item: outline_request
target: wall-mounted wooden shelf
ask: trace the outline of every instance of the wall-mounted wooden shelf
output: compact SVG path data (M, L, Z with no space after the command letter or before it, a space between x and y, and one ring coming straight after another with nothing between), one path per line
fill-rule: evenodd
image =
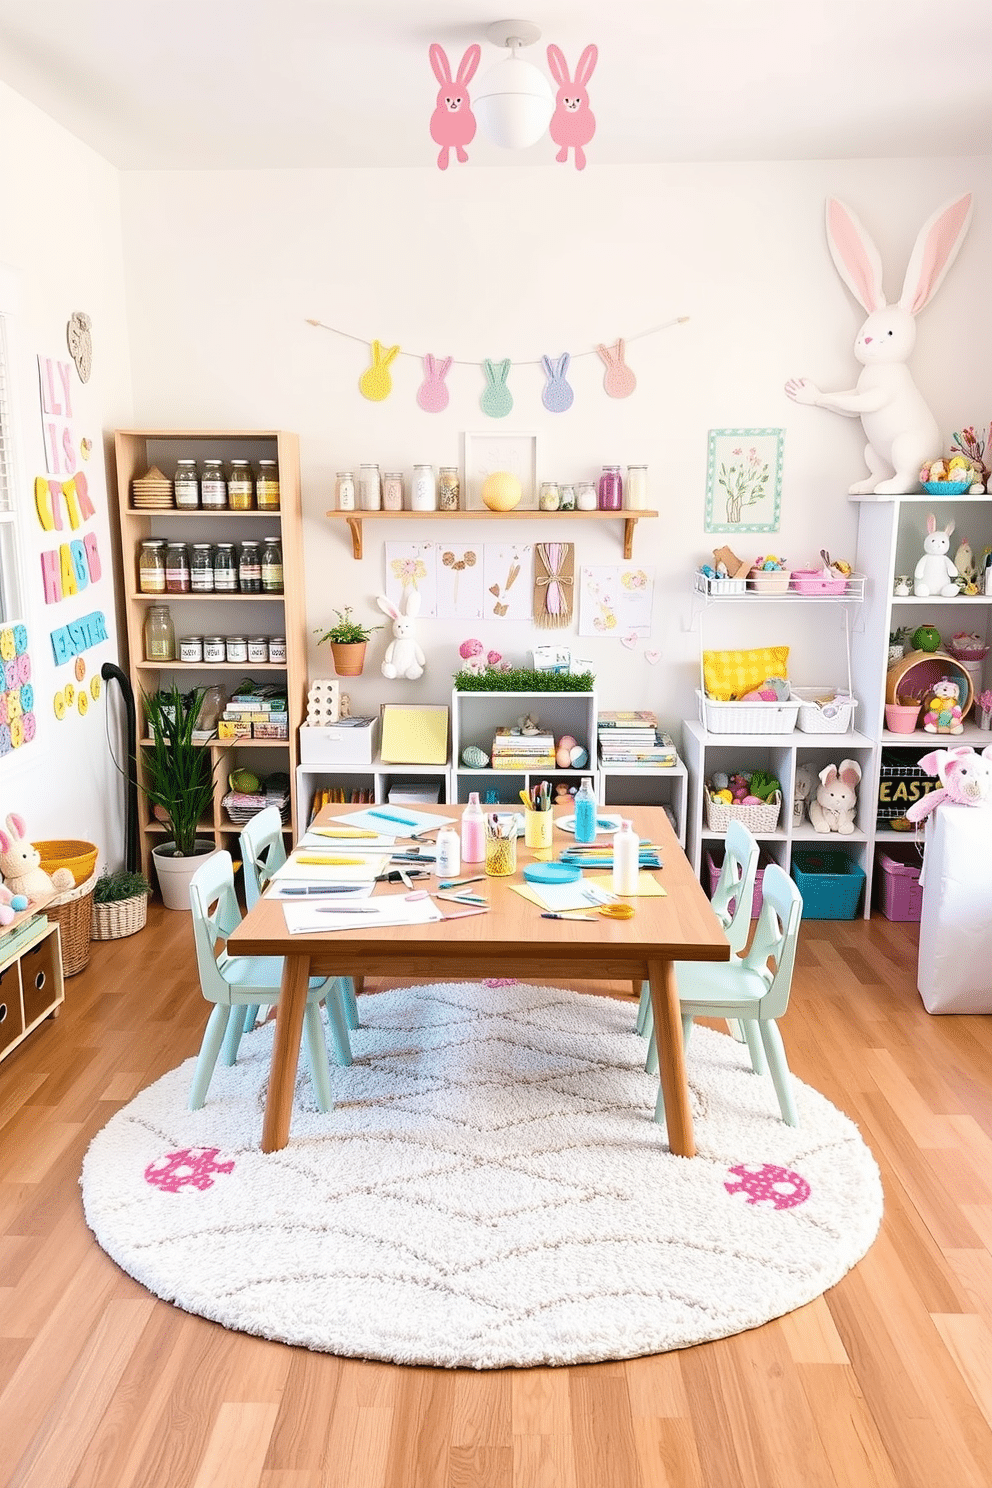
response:
M534 509L517 509L504 513L478 509L463 509L456 511L417 512L413 511L376 511L346 512L332 510L325 513L329 519L347 522L352 537L353 557L357 560L363 556L363 522L381 520L427 523L466 519L494 524L498 522L539 520L545 524L556 522L565 528L575 520L623 522L623 556L626 561L632 558L634 531L638 520L658 517L658 511L643 509L617 511L595 511L547 512Z

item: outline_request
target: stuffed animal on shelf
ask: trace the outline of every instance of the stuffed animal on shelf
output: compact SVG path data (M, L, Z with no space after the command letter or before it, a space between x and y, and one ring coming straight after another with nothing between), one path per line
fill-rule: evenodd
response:
M11 814L6 818L7 832L0 831L0 873L7 887L13 895L33 896L68 890L76 886L72 871L64 868L57 869L51 876L40 867L40 855L31 842L27 840L25 823L19 815Z
M392 638L381 667L382 675L388 679L400 679L417 680L424 674L426 656L414 636L414 621L420 610L421 598L419 592L411 590L406 601L405 612L401 612L386 595L377 596L377 605L392 621Z
M784 388L794 402L826 408L848 416L860 416L866 438L865 458L870 474L850 487L850 493L911 493L919 490L920 468L942 445L938 425L906 366L916 339L915 317L935 294L959 250L971 219L972 193L966 193L938 209L921 228L910 258L898 304L888 305L883 291L881 258L874 243L850 207L831 197L825 207L828 246L837 271L849 290L868 313L855 341L854 354L863 369L854 388L834 393L823 392L807 378L790 379Z
M923 729L928 732L959 734L963 731L962 711L960 705L960 685L951 678L941 678L931 689L926 699Z
M906 811L906 818L914 824L924 820L943 802L973 806L992 805L992 745L979 754L967 746L958 746L953 749L932 751L919 760L919 767L928 773L939 777L941 785L914 802Z
M816 771L810 763L804 763L797 766L795 777L793 804L793 825L800 825L804 818L808 803L813 794L817 779Z
M810 820L816 831L822 833L837 832L846 836L854 832L857 801L857 787L862 774L860 765L854 760L844 759L839 766L830 764L819 772L820 784L809 807Z
M930 596L953 597L959 593L958 571L949 556L950 536L954 530L954 520L949 521L941 532L936 531L936 517L932 513L927 516L928 535L924 540L924 553L915 567L913 592L916 597L926 597Z
M476 638L466 638L459 647L459 654L462 664L462 670L475 675L481 675L486 669L486 660L482 642Z

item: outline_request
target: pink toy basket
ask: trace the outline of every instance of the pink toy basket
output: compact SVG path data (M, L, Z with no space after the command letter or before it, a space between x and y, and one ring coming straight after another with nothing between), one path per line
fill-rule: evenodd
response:
M833 595L842 594L847 590L848 580L846 576L834 577L825 576L823 570L792 570L790 587L796 592L806 595Z
M891 921L908 922L921 922L923 893L919 880L922 864L918 851L912 846L905 848L894 846L878 853L878 903L883 915Z

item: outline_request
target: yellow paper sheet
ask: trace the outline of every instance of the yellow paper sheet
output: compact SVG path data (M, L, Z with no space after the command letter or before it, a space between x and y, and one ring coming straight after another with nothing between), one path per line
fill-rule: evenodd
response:
M625 897L661 897L667 895L667 891L650 873L641 871L638 876L637 886L634 896L622 896ZM612 873L605 873L598 875L585 875L585 881L612 893Z
M448 727L448 709L444 706L409 707L400 705L386 705L383 709L380 753L382 761L388 763L431 764L443 765L447 759Z

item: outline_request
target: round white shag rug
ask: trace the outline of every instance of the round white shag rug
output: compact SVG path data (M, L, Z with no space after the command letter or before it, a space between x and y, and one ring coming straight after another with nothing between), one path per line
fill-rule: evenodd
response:
M243 1038L237 1066L217 1069L202 1111L186 1110L194 1062L188 1061L142 1092L93 1139L80 1177L86 1218L98 1241L122 1268L156 1295L226 1327L317 1350L406 1364L480 1368L572 1364L656 1353L737 1333L804 1305L840 1279L873 1242L883 1213L880 1172L852 1122L815 1091L796 1081L797 1130L782 1123L771 1079L752 1074L745 1045L702 1026L694 1030L687 1059L698 1157L675 1158L653 1117L658 1081L644 1072L645 1041L634 1032L631 1003L496 978L480 983L412 987L362 998L352 1068L331 1067L335 1110L319 1114L302 1058L288 1147L270 1156L259 1151L273 1024Z

